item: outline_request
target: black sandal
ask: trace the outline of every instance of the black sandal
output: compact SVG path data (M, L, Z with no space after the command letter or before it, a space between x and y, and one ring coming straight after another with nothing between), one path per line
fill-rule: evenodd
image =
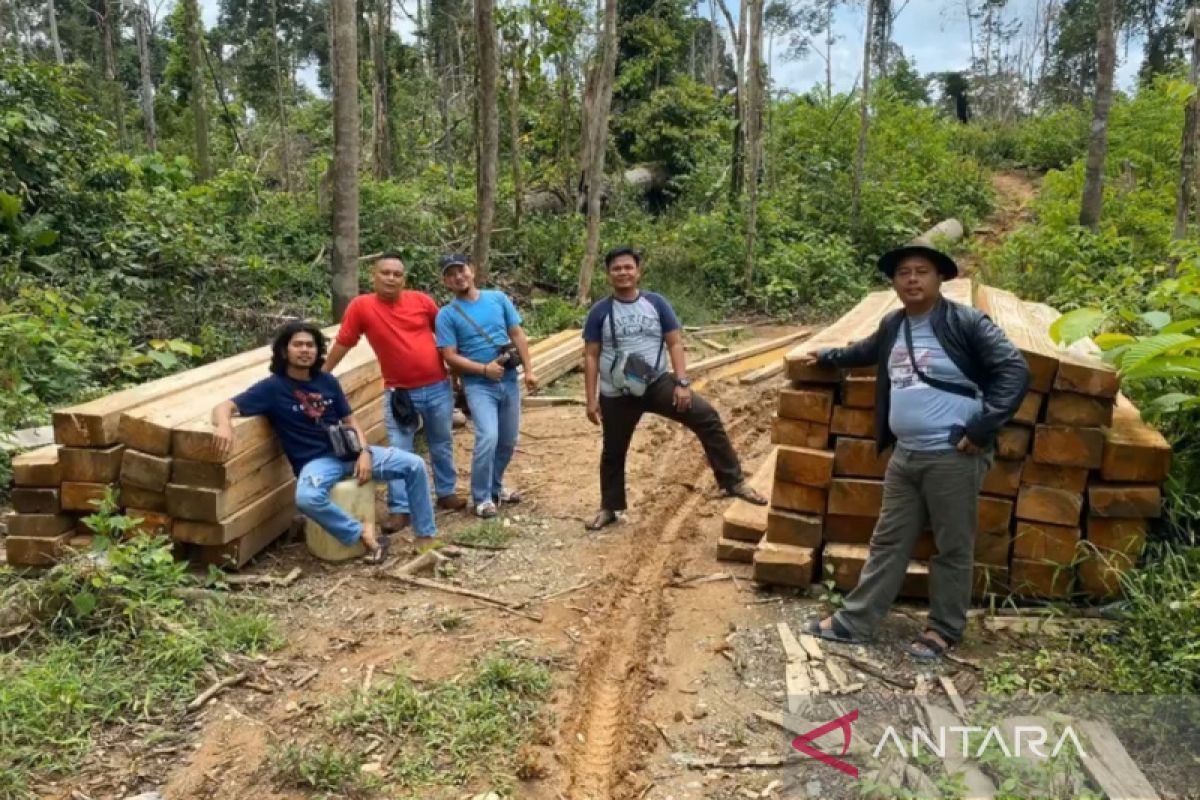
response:
M827 629L821 627L821 617L811 619L802 627L802 632L824 640L848 644L860 644L864 641L856 637L843 625L837 619L835 614L831 618L831 627Z
M380 564L386 559L390 544L390 537L381 534L378 541L378 545L375 549L370 551L364 556L364 560L369 564L375 565Z
M744 481L724 490L724 496L743 500L754 505L763 506L768 505L768 499Z
M603 528L616 523L619 519L616 512L606 509L602 509L591 522L585 523L585 529L589 531L597 531Z
M955 643L948 639L948 643L944 645L932 636L922 633L915 637L914 641L907 648L908 655L916 660L925 661L935 661L948 651Z

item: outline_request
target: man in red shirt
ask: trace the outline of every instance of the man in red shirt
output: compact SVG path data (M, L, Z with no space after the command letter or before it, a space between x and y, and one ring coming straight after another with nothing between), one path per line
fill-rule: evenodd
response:
M412 452L419 419L423 422L432 462L438 508L461 511L467 502L455 494L456 484L452 438L453 397L444 364L435 344L434 327L439 308L433 298L422 292L405 289L405 267L399 254L385 252L374 261L374 293L357 296L347 308L335 341L326 359L325 370L331 371L364 334L379 360L385 384L385 419L391 445ZM409 523L409 502L404 481L389 482L389 520L383 526L385 530L399 530Z

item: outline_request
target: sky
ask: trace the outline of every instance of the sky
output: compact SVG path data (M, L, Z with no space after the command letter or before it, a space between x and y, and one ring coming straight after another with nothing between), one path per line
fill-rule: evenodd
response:
M911 0L905 5L899 0L893 6L904 6L894 24L893 39L916 64L917 70L922 73L962 70L969 68L971 54L967 19L963 0ZM840 7L835 14L835 37L832 77L835 91L849 91L855 84L860 73L865 13L862 2L851 2ZM782 89L803 92L824 83L825 61L814 52L803 60L785 61L778 55L783 47L777 46L775 62L772 66L776 83ZM1141 58L1141 41L1119 42L1116 82L1119 88L1129 89L1133 85ZM1035 0L1010 0L1006 12L1009 18L1026 20L1028 27L1032 27ZM206 27L215 25L218 13L218 0L200 0L202 17ZM412 40L413 24L397 10L393 23L403 39ZM311 67L302 71L300 80L311 88L316 89L316 71ZM708 16L708 8L706 0L700 0L700 14ZM730 0L730 9L736 17L738 2Z

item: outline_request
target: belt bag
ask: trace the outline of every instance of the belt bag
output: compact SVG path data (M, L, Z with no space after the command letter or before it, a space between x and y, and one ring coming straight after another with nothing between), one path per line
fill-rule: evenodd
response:
M363 451L363 445L354 429L339 422L326 427L327 434L335 457L342 461L349 461L356 460Z
M618 348L614 317L610 309L608 320L614 351L613 365L610 371L610 380L614 388L627 395L639 397L644 396L648 388L660 374L659 369L662 353L662 342L660 342L657 361L652 367L639 353L625 353Z
M400 388L393 388L390 394L390 408L394 419L397 425L402 428L412 428L416 426L418 421L417 413L408 390Z

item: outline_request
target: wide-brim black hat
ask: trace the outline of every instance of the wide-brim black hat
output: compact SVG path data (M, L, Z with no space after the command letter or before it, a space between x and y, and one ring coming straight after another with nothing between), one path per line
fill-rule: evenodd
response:
M959 274L959 268L955 261L948 255L932 247L918 244L910 244L890 251L881 256L877 263L878 269L885 273L889 278L894 278L895 270L905 258L916 255L923 256L931 261L945 280L955 279Z

